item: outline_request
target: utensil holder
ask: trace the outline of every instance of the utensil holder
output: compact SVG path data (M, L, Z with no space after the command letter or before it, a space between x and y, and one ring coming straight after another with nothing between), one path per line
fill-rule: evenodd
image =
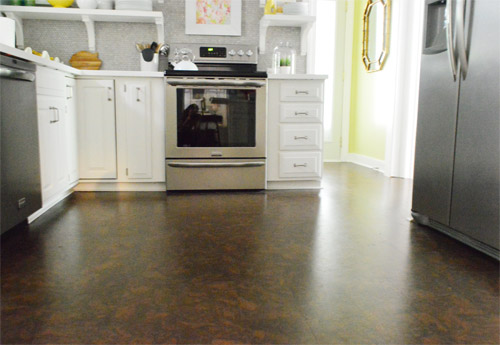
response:
M140 70L143 71L156 72L158 71L159 59L159 54L155 53L152 60L153 61L147 62L143 59L142 54L138 54L140 55Z

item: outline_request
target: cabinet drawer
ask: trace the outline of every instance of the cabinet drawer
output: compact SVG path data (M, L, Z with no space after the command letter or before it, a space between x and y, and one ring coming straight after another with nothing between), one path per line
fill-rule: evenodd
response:
M312 125L280 125L280 150L320 150L322 146L322 126L318 124Z
M280 122L322 122L323 112L323 103L282 103L280 106Z
M44 95L60 97L66 97L66 82L64 74L61 72L40 66L38 65L36 75L36 87L38 95Z
M299 101L314 102L323 102L323 81L285 81L281 83L280 94L280 101L294 101L301 102Z
M291 152L289 153L280 153L279 170L279 178L293 178L308 177L321 178L321 152Z

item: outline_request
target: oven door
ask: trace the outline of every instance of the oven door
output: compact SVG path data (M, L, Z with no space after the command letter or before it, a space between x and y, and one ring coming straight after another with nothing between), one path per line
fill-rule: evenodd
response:
M166 159L196 158L200 159L215 158L229 159L240 158L266 158L266 79L218 78L166 78Z

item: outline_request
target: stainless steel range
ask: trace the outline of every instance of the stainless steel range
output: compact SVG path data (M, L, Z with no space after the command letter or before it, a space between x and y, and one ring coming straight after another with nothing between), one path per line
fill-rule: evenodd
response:
M266 72L257 72L257 48L252 46L238 45L215 46L211 45L182 45L193 52L198 70L169 70L165 71L166 93L166 172L167 190L264 189L266 180L266 101L267 77Z

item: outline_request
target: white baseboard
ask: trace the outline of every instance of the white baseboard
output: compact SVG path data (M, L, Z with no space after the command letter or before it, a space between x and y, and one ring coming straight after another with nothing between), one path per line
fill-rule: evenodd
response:
M293 189L297 190L298 189L321 189L321 181L317 180L309 180L307 181L267 181L267 186L266 190L274 190Z
M339 163L343 161L336 159L335 159L324 159L323 162L326 163Z
M28 224L30 224L50 209L56 204L58 203L73 193L73 189L70 189L58 195L53 198L48 202L43 205L43 207L28 217L27 220Z
M76 191L91 192L98 191L109 191L113 192L126 191L150 192L161 191L166 191L166 184L161 182L157 183L133 183L99 182L81 182L73 189Z
M346 159L347 162L349 162L369 168L377 170L383 173L385 170L385 163L384 161L369 157L366 156L353 153L348 153Z

